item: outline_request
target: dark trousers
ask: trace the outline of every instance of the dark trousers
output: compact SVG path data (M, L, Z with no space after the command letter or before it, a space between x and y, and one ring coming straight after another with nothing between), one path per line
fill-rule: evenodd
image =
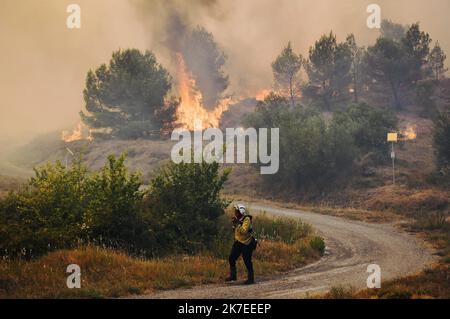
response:
M230 274L231 278L236 279L237 271L236 266L236 262L242 253L244 263L247 269L248 279L252 281L254 280L254 276L252 258L253 248L251 244L247 245L243 244L238 241L235 241L232 247L231 252L229 258L230 270Z

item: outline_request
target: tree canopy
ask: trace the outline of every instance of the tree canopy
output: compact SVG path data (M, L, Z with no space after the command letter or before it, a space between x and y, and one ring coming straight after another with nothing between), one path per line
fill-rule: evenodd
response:
M431 51L429 57L429 62L431 70L434 80L438 81L443 77L445 76L445 72L448 70L445 66L446 55L440 46L439 42L436 42L435 45Z
M154 54L148 51L142 53L136 49L127 49L114 52L108 64L103 64L95 70L90 70L87 75L84 93L85 106L87 113L81 112L81 117L84 123L95 129L108 129L113 137L135 138L148 135L152 132L158 132L173 123L175 118L176 102L167 100L167 95L171 88L171 77L165 68L158 63Z
M289 42L272 64L272 69L276 86L280 88L284 89L289 92L292 108L294 105L294 97L296 94L298 81L297 76L301 68L302 64L302 56L295 53L292 49L291 43Z
M428 34L420 30L419 24L417 23L411 26L400 41L387 37L381 37L377 39L376 43L368 48L367 61L370 75L379 83L387 85L392 93L395 107L399 109L403 105L401 93L413 87L419 81L427 78L430 74L428 64L431 40Z
M321 98L327 110L331 108L333 99L340 97L345 94L349 84L351 80L350 71L352 63L352 55L348 42L338 43L335 35L331 31L329 35L323 35L309 50L309 59L305 66L310 81L308 85L313 92L313 95Z

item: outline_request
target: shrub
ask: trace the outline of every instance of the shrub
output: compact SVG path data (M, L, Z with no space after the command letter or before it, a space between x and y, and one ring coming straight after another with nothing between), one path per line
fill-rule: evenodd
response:
M218 230L218 220L229 203L220 196L221 191L230 171L219 172L219 163L170 163L161 169L160 173L151 183L150 190L145 201L145 206L154 225L153 229L157 230L157 238L160 249L159 253L164 254L172 251L193 253L207 247L211 247L214 243L214 237Z
M334 120L328 124L321 114L310 108L300 107L292 109L284 98L272 94L267 97L264 102L260 102L255 113L250 115L246 120L246 125L254 127L271 127L280 129L280 168L278 174L266 177L269 182L279 182L286 186L294 185L298 187L323 186L328 184L336 176L347 172L352 165L355 155L354 142L350 131L347 126L342 125Z
M66 168L58 162L54 165L47 165L35 171L35 176L30 181L26 189L19 193L12 193L0 202L1 238L0 247L1 253L14 256L21 255L28 257L42 254L48 250L75 245L74 238L82 239L86 237L86 233L83 227L83 215L85 208L85 190L87 178L86 169L79 162L74 163L70 168Z
M36 170L36 176L31 179L27 188L18 193L11 193L0 201L0 256L13 257L17 256L34 257L55 249L70 248L86 242L109 247L123 249L131 253L148 255L163 254L174 251L191 253L212 246L218 229L217 222L228 202L220 197L220 193L230 171L219 173L219 164L172 164L167 165L151 183L151 191L144 191L140 174L128 172L124 163L125 154L117 158L111 155L101 171L95 173L89 172L79 159L69 167L65 167L59 162L53 165L49 164Z
M0 250L2 255L34 257L55 249L74 247L80 243L89 240L110 245L128 247L135 247L143 244L141 238L145 230L141 221L139 207L143 194L139 189L141 185L139 174L128 174L124 164L124 155L117 159L111 155L101 173L91 174L79 159L70 166L66 168L59 162L53 165L49 164L41 168L35 170L35 177L31 178L26 189L18 193L12 193L0 202Z
M91 176L90 177L86 187L86 196L87 200L84 215L84 222L90 237L97 240L99 239L109 244L139 249L143 249L148 247L147 225L145 224L141 210L141 205L144 194L140 189L142 182L140 174L136 173L129 174L124 163L125 159L124 154L118 158L113 156L109 156L106 164L101 171Z
M339 112L334 115L334 121L339 125L346 127L350 130L354 140L354 142L361 154L365 154L371 152L375 153L379 155L385 154L388 150L389 145L386 141L386 135L387 133L396 129L398 120L395 115L391 110L372 107L364 103L351 105L345 112Z
M318 251L322 254L324 253L325 249L325 243L323 239L323 238L317 236L313 238L312 238L310 242L310 245L313 249Z

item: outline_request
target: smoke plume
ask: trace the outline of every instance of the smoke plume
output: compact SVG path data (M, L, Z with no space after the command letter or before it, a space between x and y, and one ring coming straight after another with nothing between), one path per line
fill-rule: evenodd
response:
M224 0L218 1L196 0L40 0L1 0L0 11L0 129L2 143L11 143L14 137L24 140L44 132L69 128L79 120L78 114L83 106L82 92L87 71L107 62L114 50L131 47L154 51L160 63L173 72L173 49L182 49L184 39L198 25L212 33L215 40L228 57L223 72L229 76L229 85L227 92L237 97L251 96L263 89L272 87L273 82L270 64L289 40L295 51L306 55L309 47L323 34L332 30L342 42L348 33L354 33L359 44L367 45L373 42L379 34L378 30L368 29L366 25L367 16L366 9L371 0L297 0ZM429 32L433 40L439 40L443 49L450 55L450 20L447 16L450 11L450 2L446 0L430 0L425 3L421 0L377 0L382 9L382 17L404 25L420 21L421 28ZM72 3L80 4L82 23L80 30L70 30L66 28L67 6Z

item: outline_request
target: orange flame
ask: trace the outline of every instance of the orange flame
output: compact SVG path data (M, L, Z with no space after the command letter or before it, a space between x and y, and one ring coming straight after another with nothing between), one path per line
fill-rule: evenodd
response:
M264 89L260 91L256 94L255 99L258 101L264 101L267 96L274 91L270 89Z
M203 106L203 96L196 86L195 80L189 75L182 55L178 53L177 56L177 88L181 98L180 106L178 106L177 113L178 124L183 128L190 130L196 129L195 123L202 122L202 129L213 127L218 127L222 113L226 111L231 103L231 98L222 99L215 108L213 111L207 111Z
M72 132L66 130L62 131L61 138L64 142L68 143L84 139L91 141L93 140L92 131L86 127L83 123L79 122L76 126ZM86 136L86 130L88 131Z
M408 126L406 129L400 132L401 138L403 140L415 140L417 137L416 126Z

